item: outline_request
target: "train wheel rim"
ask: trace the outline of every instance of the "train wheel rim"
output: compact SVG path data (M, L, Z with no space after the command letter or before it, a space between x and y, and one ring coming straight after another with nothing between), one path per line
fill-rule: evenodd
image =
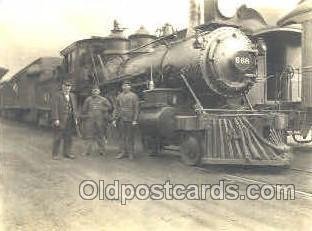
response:
M181 154L182 160L186 165L193 166L199 165L201 161L201 153L200 146L198 140L194 137L190 136L185 140L181 146Z

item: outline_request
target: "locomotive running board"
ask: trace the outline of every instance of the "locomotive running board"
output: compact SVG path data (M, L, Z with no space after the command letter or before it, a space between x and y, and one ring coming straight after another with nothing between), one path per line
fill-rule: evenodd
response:
M289 166L291 158L291 149L283 141L283 136L281 130L275 128L273 124L270 128L268 137L264 138L258 130L249 122L250 117L254 120L259 120L262 127L267 126L260 121L260 117L270 125L275 116L267 115L250 115L248 119L244 116L228 115L221 115L206 115L199 117L193 117L193 122L191 118L183 117L177 118L178 125L183 131L187 138L185 139L188 145L195 145L191 148L186 147L187 151L183 155L189 155L189 159L192 165L192 157L195 161L196 155L192 150L199 151L195 146L200 146L200 162L201 164L226 165L247 165L270 166ZM193 140L197 140L197 145Z

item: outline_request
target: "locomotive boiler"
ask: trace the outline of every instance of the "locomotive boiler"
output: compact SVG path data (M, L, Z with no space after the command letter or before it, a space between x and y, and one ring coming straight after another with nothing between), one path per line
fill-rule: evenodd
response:
M135 90L141 98L140 129L142 134L144 146L158 152L167 145L179 145L184 163L192 165L203 163L226 164L267 165L288 165L290 160L289 150L284 143L284 131L287 125L285 115L273 112L269 113L254 110L248 99L248 93L255 82L258 70L257 61L261 53L256 42L252 40L246 33L237 27L215 23L210 23L198 28L191 36L187 36L187 30L175 32L167 25L163 28L161 36L156 38L147 34L142 28L135 34L126 39L123 35L123 31L116 22L112 34L108 37L102 38L98 37L87 40L78 41L62 51L69 76L75 83L75 90L82 102L88 91L85 87L94 84L99 84L108 97L114 102L122 81L131 79Z

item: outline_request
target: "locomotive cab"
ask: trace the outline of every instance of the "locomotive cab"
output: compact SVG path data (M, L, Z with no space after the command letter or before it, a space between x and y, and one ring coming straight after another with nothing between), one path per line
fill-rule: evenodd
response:
M63 75L58 78L67 78L71 80L73 84L72 91L76 93L79 105L82 105L83 101L89 94L91 85L98 84L102 75L101 68L103 61L100 55L105 48L105 42L104 38L100 37L91 37L93 38L77 41L61 51L61 55L63 56L64 75Z
M302 89L301 80L302 78L300 68L301 70L301 30L296 28L271 28L256 33L255 36L260 37L265 42L267 49L262 59L265 59L265 63L259 71L266 79L264 88L266 89L266 98L264 103L272 105L277 104L282 104L286 106L288 104L297 104L301 102L301 87Z

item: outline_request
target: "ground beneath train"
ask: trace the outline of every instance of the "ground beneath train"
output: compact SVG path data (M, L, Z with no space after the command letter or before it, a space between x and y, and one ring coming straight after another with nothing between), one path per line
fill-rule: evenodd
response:
M312 202L311 175L309 171L311 164L312 149L307 148L296 152L292 168L305 169L305 172L271 168L266 169L218 167L204 166L207 171L183 165L177 156L168 154L152 158L145 153L140 153L135 160L118 160L114 158L118 151L114 146L110 146L105 157L95 155L86 157L82 156L85 146L81 139L75 138L74 151L77 157L75 160L63 159L56 161L51 160L51 149L52 135L50 131L39 129L15 122L0 119L0 230L154 230L310 230L312 226ZM296 200L214 200L210 199L202 200L136 200L128 201L126 205L121 205L120 200L113 201L96 199L92 200L83 200L79 194L79 186L82 181L87 180L99 181L104 180L105 184L111 184L118 179L120 183L137 185L142 184L164 184L168 180L173 184L197 184L217 184L231 174L261 182L269 182L273 184L279 184L290 183L295 184L297 190L304 193L296 195ZM245 184L238 182L241 187L240 192L244 192Z

